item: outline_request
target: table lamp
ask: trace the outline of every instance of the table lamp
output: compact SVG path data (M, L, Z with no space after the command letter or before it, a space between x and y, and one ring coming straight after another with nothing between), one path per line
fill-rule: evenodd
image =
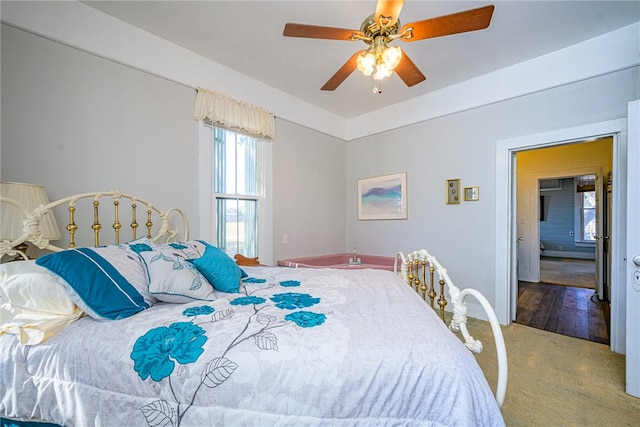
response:
M21 204L31 213L39 206L48 204L49 200L43 187L38 185L12 182L0 182L0 196L17 201ZM25 225L26 213L16 206L2 201L0 204L0 242L5 241L13 241L17 239L25 233ZM26 239L31 241L40 247L39 243L44 240L52 241L61 239L61 233L52 210L41 216L39 231L39 236L31 231L32 236ZM14 247L26 255L27 244L24 242ZM48 243L45 243L41 248L45 248ZM18 254L15 259L22 259Z

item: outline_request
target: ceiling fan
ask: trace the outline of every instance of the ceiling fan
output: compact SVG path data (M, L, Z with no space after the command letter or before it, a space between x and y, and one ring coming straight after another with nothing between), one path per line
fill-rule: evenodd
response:
M292 23L285 24L283 35L289 37L313 38L350 41L361 40L367 44L369 48L356 52L320 89L330 91L335 90L357 67L364 75L372 76L376 82L388 77L395 71L407 86L411 87L427 79L400 47L394 46L390 47L389 43L397 39L405 42L409 42L484 29L489 26L494 9L493 5L414 22L401 26L398 18L405 0L378 0L375 13L366 18L362 24L360 30L356 30ZM373 92L380 92L377 82Z

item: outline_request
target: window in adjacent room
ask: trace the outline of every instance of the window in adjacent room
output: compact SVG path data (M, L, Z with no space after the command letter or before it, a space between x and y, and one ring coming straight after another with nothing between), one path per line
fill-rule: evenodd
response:
M582 200L581 214L582 222L581 226L582 234L582 241L587 242L595 242L595 236L596 232L595 228L595 191L582 192L581 202Z
M578 242L589 243L594 243L596 234L596 204L595 175L586 175L575 178L576 182L577 206L579 209L579 217L580 233Z
M231 256L239 253L249 257L257 257L259 249L260 213L261 204L264 199L262 156L261 144L266 142L244 134L210 126L213 162L212 166L213 190L212 206L216 245Z

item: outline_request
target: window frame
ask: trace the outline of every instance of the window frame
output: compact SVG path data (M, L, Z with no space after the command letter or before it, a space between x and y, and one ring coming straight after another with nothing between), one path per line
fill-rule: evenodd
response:
M593 193L593 195L595 200L595 191L591 191L585 192L578 193L580 197L580 228L581 226L580 241L582 243L588 243L595 244L595 236L593 240L589 240L585 239L585 228L586 224L584 223L585 213L586 210L590 210L593 211L594 219L596 214L596 206L591 207L589 208L585 207L585 200L584 195L587 193Z
M215 244L217 238L215 225L217 220L216 213L216 198L221 195L214 193L213 182L214 166L212 134L214 126L203 121L198 121L199 148L198 153L198 187L199 223L200 234L206 240ZM257 138L258 142L258 187L262 193L255 197L258 201L258 256L262 264L273 265L273 253L272 186L273 178L272 155L272 142ZM254 196L242 196L248 200Z
M595 240L584 240L584 203L583 192L577 192L574 184L574 225L574 242L577 247L594 247L596 242ZM592 208L587 209L593 209L595 214L596 207Z

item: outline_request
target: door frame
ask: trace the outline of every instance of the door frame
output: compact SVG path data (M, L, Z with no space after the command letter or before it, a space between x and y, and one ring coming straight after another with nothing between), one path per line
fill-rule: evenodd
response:
M626 280L624 258L626 250L626 236L623 232L626 222L626 197L627 127L626 118L608 121L496 141L496 184L495 311L500 322L508 326L515 318L517 299L517 267L516 249L517 245L516 174L515 154L520 151L548 147L609 136L613 137L613 179L612 206L613 214L611 220L612 227L611 304L611 350L625 354L626 322L625 286Z
M529 193L529 208L526 216L531 219L528 225L528 241L519 235L518 256L518 281L523 280L533 282L540 282L540 274L541 256L538 247L541 240L540 233L540 224L539 215L541 207L540 202L542 193L538 188L538 184L540 180L574 178L579 176L590 175L601 176L600 171L592 166L583 166L579 167L568 167L563 169L559 168L553 172L547 171L540 171L530 172L527 181L523 189L517 188L516 194L520 191L525 191L530 190L535 187L537 191ZM523 250L522 250L523 240L526 244L524 254L529 256L524 258L525 262L524 264L527 268L524 274L520 274L524 271L519 269L523 266ZM602 281L596 281L596 290L601 300L603 296L599 289L602 285ZM593 252L596 254L594 261L602 270L603 264L602 259L598 259L597 252ZM603 214L598 214L597 219L601 218ZM598 251L597 250L594 243L594 251ZM532 185L535 181L536 185Z

